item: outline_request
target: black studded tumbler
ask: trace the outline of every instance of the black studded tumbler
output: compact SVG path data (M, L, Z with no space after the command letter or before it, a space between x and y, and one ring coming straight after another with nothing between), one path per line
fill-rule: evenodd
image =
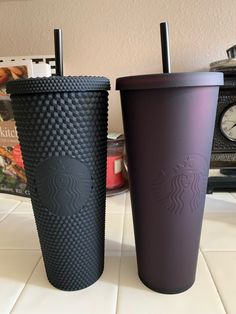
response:
M104 266L104 236L105 214L106 168L107 118L109 80L103 77L56 77L19 80L9 82L6 89L11 95L12 104L26 172L34 213L48 280L56 287L63 290L77 290L82 289L94 283L102 274Z

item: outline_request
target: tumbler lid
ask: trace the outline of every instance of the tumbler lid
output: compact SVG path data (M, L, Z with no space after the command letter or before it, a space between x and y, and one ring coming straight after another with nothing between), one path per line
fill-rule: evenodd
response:
M70 92L89 91L93 91L110 90L110 83L108 79L104 77L86 76L67 76L69 77L61 76L52 76L50 77L36 78L20 79L8 82L7 85L7 93L12 94L10 95L17 94L29 94L36 93L59 92Z
M174 73L154 74L148 75L130 76L118 78L116 81L116 90L140 90L151 89L168 88L183 87L212 86L216 86L223 85L223 74L216 72L184 72L182 73Z

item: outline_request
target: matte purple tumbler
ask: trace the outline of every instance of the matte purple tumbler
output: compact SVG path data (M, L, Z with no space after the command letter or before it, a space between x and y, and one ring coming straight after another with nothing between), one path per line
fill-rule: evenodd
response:
M180 73L136 76L119 78L116 83L116 89L120 91L128 161L131 197L136 247L139 277L145 285L156 291L170 294L185 291L193 285L195 277L207 183L219 87L223 82L223 73L195 73Z

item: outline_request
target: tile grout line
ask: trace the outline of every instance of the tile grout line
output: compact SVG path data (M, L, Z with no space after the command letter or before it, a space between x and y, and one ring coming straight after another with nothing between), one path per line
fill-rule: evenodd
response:
M17 201L23 203L31 203L31 201L30 197L22 197L17 195L9 194L4 194L0 193L0 199L15 201Z
M24 285L24 286L16 300L9 314L12 314L16 305L18 302L22 294L31 278L35 270L39 264L42 258L42 256L40 256L40 257L32 271L29 276L27 280Z
M125 202L124 206L123 221L122 240L121 238L121 251L119 265L119 273L117 292L116 302L115 313L117 314L118 306L119 291L120 281L120 274L122 258L122 250L123 244L124 232L125 216L126 212L127 200L128 192L126 192Z
M204 260L208 269L210 275L215 287L220 300L226 314L227 314L226 306L222 298L218 289L218 287L214 279L214 277L212 273L209 265L203 251L201 249L200 251L202 254Z
M219 250L214 250L204 249L200 248L200 249L202 253L204 252L208 253L206 252L213 253L236 253L236 249L228 250L221 250L223 249Z
M0 223L6 219L18 206L21 206L19 205L23 202L19 201L19 203L18 203L11 208L9 212L8 212L4 215L3 216L1 220L0 218Z
M231 192L230 194L236 201L236 197L235 194Z
M41 253L41 249L40 247L38 248L1 248L0 246L0 252L3 251L40 251Z

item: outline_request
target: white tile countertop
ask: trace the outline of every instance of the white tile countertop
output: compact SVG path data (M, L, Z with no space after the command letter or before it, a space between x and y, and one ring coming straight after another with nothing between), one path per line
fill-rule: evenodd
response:
M183 293L175 295L165 295L154 292L142 284L138 277L137 272L130 200L130 194L126 193L118 196L107 198L105 271L97 282L88 288L75 292L65 292L56 289L47 281L34 221L31 205L29 200L8 195L0 195L0 314L10 313L19 314L31 314L38 313L43 314L72 313L91 314L186 314L220 314L225 313L236 314L236 194L224 193L217 193L207 196L201 241L201 248L199 256L196 281L192 288Z

